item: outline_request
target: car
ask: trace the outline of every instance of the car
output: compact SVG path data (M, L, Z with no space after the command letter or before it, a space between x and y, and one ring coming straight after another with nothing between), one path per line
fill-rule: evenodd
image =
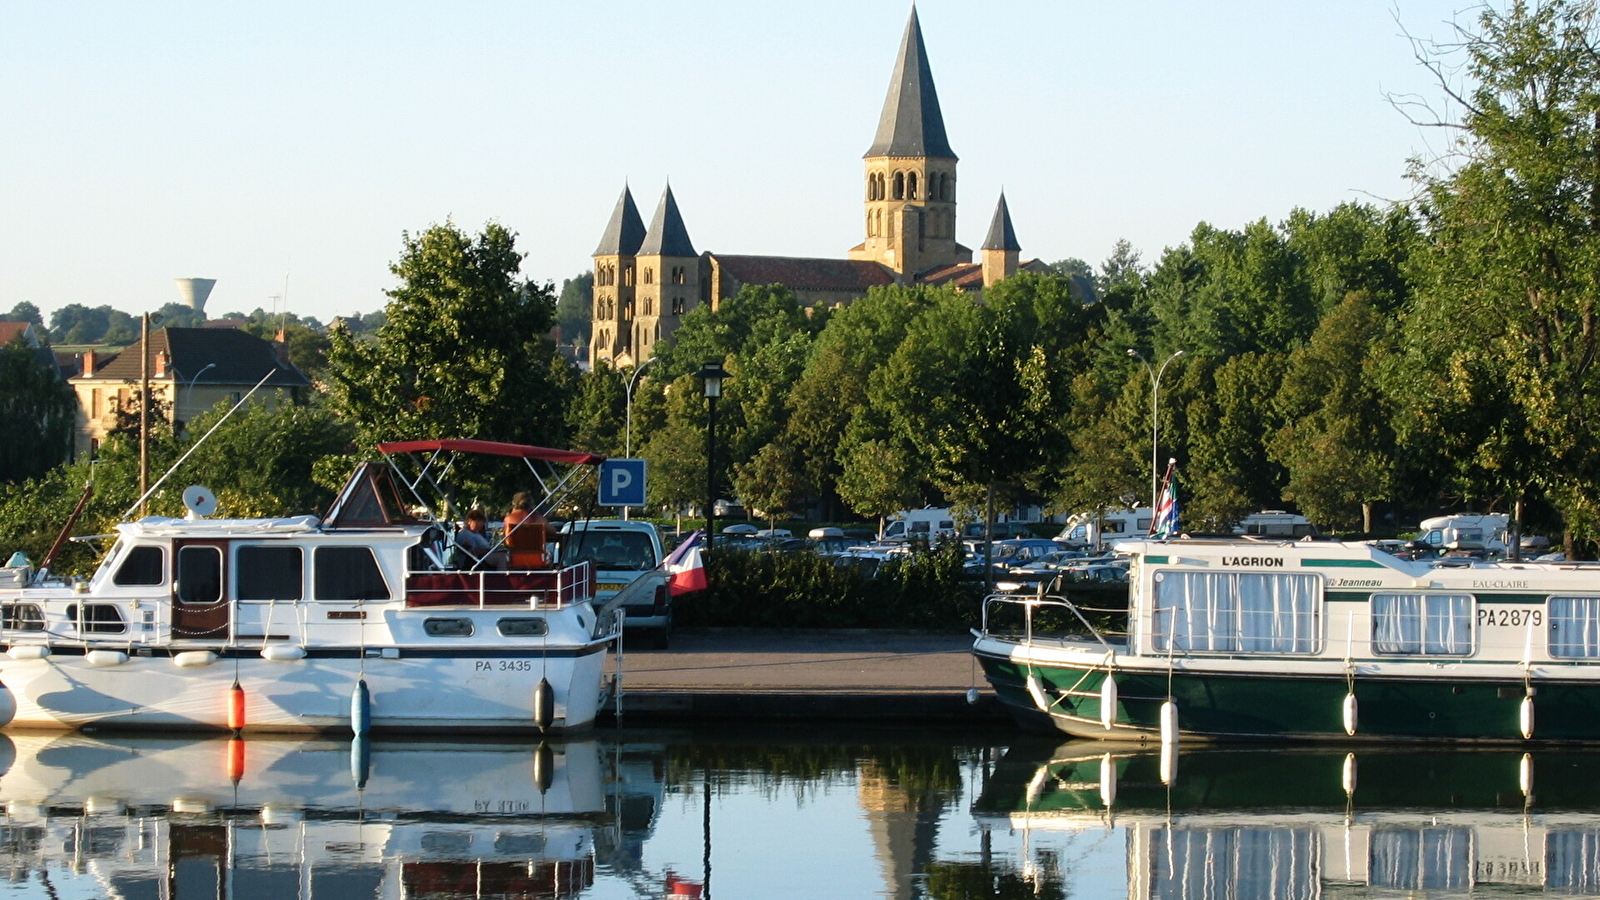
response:
M592 519L568 522L559 529L563 535L562 560L567 565L586 560L594 567L596 583L595 604L601 606L639 578L658 569L663 558L663 545L659 532L652 523L638 520ZM644 632L658 650L669 646L672 627L671 594L663 578L655 588L623 602L625 634Z

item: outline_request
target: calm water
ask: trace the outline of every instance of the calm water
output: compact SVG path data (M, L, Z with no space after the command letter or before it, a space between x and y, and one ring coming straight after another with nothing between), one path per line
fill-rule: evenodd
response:
M1174 757L1007 735L816 734L599 731L587 740L537 744L251 739L247 741L16 734L0 739L0 861L8 873L0 897L71 898L357 898L901 897L908 898L1332 898L1600 896L1600 754L1412 751L1196 750Z

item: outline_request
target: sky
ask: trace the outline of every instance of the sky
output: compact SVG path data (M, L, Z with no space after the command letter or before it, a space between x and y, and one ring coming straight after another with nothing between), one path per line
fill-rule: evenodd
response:
M217 278L207 313L279 309L323 319L382 307L404 236L448 220L472 234L493 220L517 232L526 277L556 284L583 273L625 183L647 222L669 180L697 251L839 258L863 238L863 154L871 143L910 6L905 0L808 0L800 3L489 0L242 4L0 1L0 312L28 300L46 313L72 302L142 313L178 299L176 277ZM1234 0L1108 3L1079 0L923 0L916 4L951 146L959 157L958 240L978 248L1003 189L1025 258L1103 260L1126 238L1150 265L1203 221L1224 229L1353 201L1382 203L1410 197L1406 160L1438 155L1443 134L1413 126L1388 100L1394 94L1441 95L1404 35L1447 38L1451 21L1472 22L1468 0Z

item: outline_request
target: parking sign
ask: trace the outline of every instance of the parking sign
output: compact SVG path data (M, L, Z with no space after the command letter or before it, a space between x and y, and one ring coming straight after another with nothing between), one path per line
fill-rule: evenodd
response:
M603 506L622 506L641 507L646 505L646 461L642 459L607 459L601 464L598 503Z

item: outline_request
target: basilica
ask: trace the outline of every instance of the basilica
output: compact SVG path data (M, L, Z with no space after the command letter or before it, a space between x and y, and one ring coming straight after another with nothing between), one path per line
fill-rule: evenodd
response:
M1041 260L1022 261L1004 195L1000 195L977 263L972 250L956 241L958 159L949 145L917 15L913 7L902 40L876 134L864 157L864 240L838 259L737 255L695 250L670 187L666 188L647 227L625 186L593 256L594 276L590 363L628 368L652 356L655 344L670 337L686 313L705 303L716 306L746 285L785 285L804 306L838 306L865 295L872 287L896 284L950 285L974 294L1021 269L1047 271Z

